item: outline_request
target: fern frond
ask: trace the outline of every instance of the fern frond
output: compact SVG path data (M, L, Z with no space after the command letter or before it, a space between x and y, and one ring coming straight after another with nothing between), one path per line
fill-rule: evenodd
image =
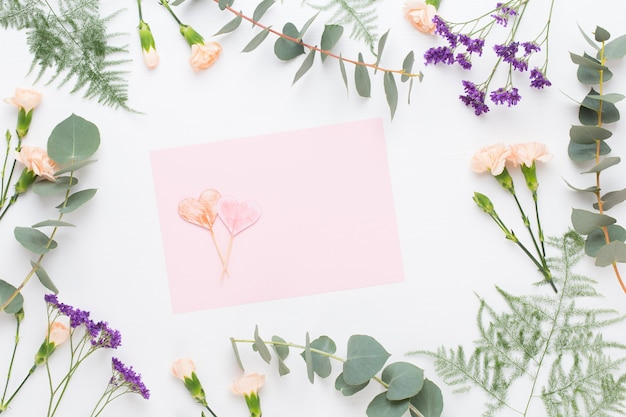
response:
M99 0L58 0L58 10L54 10L48 3L34 0L1 0L3 8L0 17L2 23L6 25L26 30L27 43L33 57L29 73L36 71L35 82L40 81L44 76L48 77L47 85L59 81L59 87L72 82L71 94L83 90L83 97L96 100L104 105L131 110L128 106L127 83L124 76L126 72L118 69L129 59L116 59L127 52L127 45L119 46L112 43L122 34L107 32L107 26L117 13L101 18L99 11ZM29 17L23 17L26 12Z
M378 39L376 32L378 28L377 22L378 18L378 13L375 7L376 0L323 0L325 3L314 3L309 0L305 0L302 2L315 10L334 13L328 22L332 24L345 25L351 25L351 29L350 38L357 40L362 41L368 45L371 51L375 54L375 44Z

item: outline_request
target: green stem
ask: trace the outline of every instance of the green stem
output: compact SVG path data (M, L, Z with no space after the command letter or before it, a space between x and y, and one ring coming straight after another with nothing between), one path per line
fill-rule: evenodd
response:
M138 12L139 16L139 20L141 21L143 20L142 15L142 13L141 0L137 0Z
M0 401L0 410L4 410L11 400L5 403L5 400L8 389L9 382L11 377L12 369L14 364L17 348L19 341L19 336L21 321L20 319L16 318L16 331L14 339L14 346L7 374L6 382L5 387L3 391L2 399ZM12 399L15 394L11 396Z
M35 371L37 367L37 365L33 365L26 376L22 381L8 400L2 405L6 408L11 402L29 378Z
M160 2L168 11L175 20L180 26L184 26L184 25L179 19L173 11L170 6L168 0L161 0Z

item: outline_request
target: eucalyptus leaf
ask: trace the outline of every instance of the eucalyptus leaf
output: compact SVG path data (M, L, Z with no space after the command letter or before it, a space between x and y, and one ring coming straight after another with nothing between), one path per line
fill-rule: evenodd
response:
M615 191L609 192L602 196L601 199L603 204L602 206L605 211L610 209L616 205L626 200L626 189L622 189ZM600 209L597 203L594 203L593 206L596 210Z
M56 125L49 137L47 147L47 152L50 158L58 164L71 164L88 159L96 152L100 144L100 136L98 128L95 124L79 116L73 114L57 125Z
M58 295L58 290L45 270L41 265L31 261L31 266L42 285L49 290Z
M606 215L573 208L571 216L572 224L574 228L579 234L586 235L599 228L616 223L616 219Z
M340 391L341 391L344 396L350 396L362 390L369 384L369 380L366 382L361 384L353 385L346 383L342 373L340 373L335 381L335 388Z
M273 336L271 340L276 343L282 343L280 344L272 344L272 347L276 354L278 358L278 367L279 375L283 376L290 373L290 369L286 365L283 360L288 356L289 352L289 348L286 344L286 341L278 336Z
M259 337L258 324L255 328L254 337L255 343L254 341L253 347L257 350L261 357L265 362L270 363L271 359L271 354L269 350L260 336Z
M581 25L577 25L579 29L579 30L584 38L588 43L590 46L596 50L599 50L600 48L586 33L580 26Z
M596 144L580 144L570 141L568 148L568 156L575 162L582 162L596 159L596 151L597 149ZM606 142L602 141L600 144L600 155L606 155L610 153L611 149Z
M316 374L322 378L328 377L331 373L332 369L329 357L311 350L311 362L313 370ZM334 354L336 351L336 346L333 340L326 336L321 336L310 343L310 348L330 354ZM304 352L300 355L306 360Z
M17 288L5 281L0 279L0 305L4 305L9 298L17 291ZM22 295L18 293L7 306L4 310L5 313L10 314L14 314L19 312L23 307L24 300Z
M318 12L307 21L304 25L302 29L298 34L297 38L300 42L304 36L304 35L309 28L310 26L317 17L318 16L320 12Z
M387 101L390 111L392 121L395 114L397 108L398 98L398 92L396 84L393 73L389 72L386 72L383 77L384 81L384 89L386 96Z
M369 404L366 411L367 417L401 417L406 413L409 408L409 401L408 399L396 401L389 401L384 392L377 395Z
M595 186L595 185L584 189L575 187L569 183L570 182L565 181L568 186L569 187L574 190L576 191L583 192L595 193L599 191L600 190L599 187Z
M410 79L413 78L406 74L410 74L412 73L412 69L415 61L414 55L414 51L411 50L404 59L403 62L402 66L403 70L403 74L401 76L401 82L405 82Z
M76 226L72 224L67 222L56 220L44 220L46 221L39 222L31 226L32 228L49 227L74 227Z
M293 39L298 39L298 41L289 40L284 37L279 37L274 44L274 51L276 56L280 59L286 61L290 60L304 53L304 47L299 41L299 31L293 23L289 22L284 25L282 33L286 36Z
M604 128L596 126L572 126L569 132L570 138L573 142L581 144L595 144L599 140L606 140L612 136L612 132Z
M218 6L220 10L223 10L227 8L228 7L232 6L232 5L234 2L234 0L218 0Z
M380 38L378 43L378 47L377 49L375 67L374 74L376 74L383 52L385 47L389 32L389 30L383 34Z
M610 265L616 262L621 263L626 262L626 244L620 241L613 241L599 249L596 258L595 265L601 267L605 267Z
M570 57L573 62L578 65L583 66L590 69L599 71L607 69L607 67L603 65L596 60L586 55L585 56L581 56L570 52Z
M347 74L344 62L342 56L340 55L339 63L342 79L346 88L347 93L348 91L348 85Z
M386 395L387 399L392 401L408 399L416 395L422 388L424 381L424 374L423 370L412 364L407 362L395 362L386 366L382 373L381 378L384 382L388 384L388 390Z
M46 196L58 194L67 192L69 188L70 188L78 183L78 179L75 177L58 177L55 182L47 181L36 181L33 185L32 190L38 195L42 196Z
M599 26L597 26L594 33L595 40L598 42L604 42L610 39L610 33L605 29Z
M605 44L604 55L605 59L610 60L615 60L623 58L626 54L626 34L625 34Z
M96 189L85 189L77 192L69 196L67 200L63 205L63 203L56 207L59 209L59 212L64 214L74 211L93 198L97 191Z
M577 73L577 78L580 83L588 85L595 85L600 83L600 81L605 79L606 77L611 78L612 74L608 69L601 74L598 70L592 69L582 66L578 66Z
M337 43L343 34L344 29L343 26L335 24L326 24L323 32L321 38L321 46L322 51L330 51ZM322 53L321 57L322 63L326 58L328 54Z
M57 247L57 243L45 234L37 229L25 227L16 227L14 230L14 235L17 241L26 249L36 254L44 254Z
M409 81L409 87L407 97L407 102L410 106L411 100L410 102L411 93L413 85L413 79L412 77Z
M55 171L55 176L69 172L73 172L93 163L97 161L94 159L88 159L64 166L56 172Z
M305 347L303 352L303 356L306 364L307 374L308 380L309 378L310 383L314 383L314 368L312 355L311 351L310 338L308 331L306 334Z
M584 125L589 125L593 126L598 124L600 120L605 123L612 123L617 121L621 118L619 112L616 106L612 103L608 102L601 102L590 97L591 96L600 95L592 88L581 104L579 111L579 120ZM602 103L602 107L600 111L600 104ZM600 119L599 114L601 114L601 119Z
M271 26L266 28L253 37L251 41L243 48L242 52L250 52L257 48L267 37L269 33Z
M390 355L375 339L370 336L364 335L353 335L348 339L347 358L343 365L343 377L346 382L351 385L356 385L364 383L376 375L377 372L381 370Z
M293 80L292 85L296 83L312 66L314 62L315 52L317 52L313 49L312 49L303 61L300 67L296 73Z
M612 166L616 165L622 160L618 157L607 157L603 159L602 159L599 163L595 165L590 169L586 171L582 172L585 173L598 173Z
M275 0L263 0L262 2L257 5L253 13L253 19L255 22L259 22L268 9L274 4L275 4Z
M440 417L443 410L443 397L440 389L436 384L426 378L424 381L423 387L417 395L410 399L410 403L421 413L421 417ZM411 412L412 417L417 417L412 411Z
M588 234L585 244L584 250L587 255L592 257L596 257L600 249L607 244L605 234L603 229L597 229ZM609 237L609 242L614 241L626 242L626 229L618 225L607 225L607 230Z
M240 356L237 344L234 338L231 337L230 340L231 340L231 344L236 360L237 363L241 371L245 372L245 367L244 369L243 363Z
M606 102L612 103L614 104L624 99L626 97L622 94L614 93L609 93L611 94L596 95L592 95L588 96L589 99L596 100L600 100Z
M237 29L240 25L242 21L242 18L241 13L234 18L223 26L220 30L213 35L214 36L215 36L232 32Z
M362 97L371 97L371 83L367 67L364 64L362 53L358 53L358 61L360 64L355 65L355 83L358 94Z

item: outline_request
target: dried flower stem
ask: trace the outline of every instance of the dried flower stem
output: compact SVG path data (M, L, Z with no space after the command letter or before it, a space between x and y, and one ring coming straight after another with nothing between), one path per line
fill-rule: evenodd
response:
M410 77L420 77L421 74L407 73L402 69L398 70L384 68L380 67L375 64L370 64L349 59L331 52L303 42L301 39L294 38L284 34L260 23L227 5L225 9L258 27L261 29L292 42L300 45L312 51L316 51L320 53L344 62L359 66L369 67L377 71L388 73L394 73ZM220 0L214 0L217 4Z

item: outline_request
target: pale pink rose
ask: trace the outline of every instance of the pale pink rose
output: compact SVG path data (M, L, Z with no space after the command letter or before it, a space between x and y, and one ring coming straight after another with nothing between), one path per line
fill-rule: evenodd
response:
M508 147L501 143L485 146L479 149L474 155L471 160L471 169L475 172L479 173L489 171L495 176L500 175L503 171L508 157L511 151Z
M404 15L416 29L423 33L429 34L433 34L435 30L435 25L432 18L437 14L437 10L432 4L427 4L421 0L406 0L403 9Z
M42 95L38 92L34 90L30 89L26 89L16 88L14 97L9 98L5 98L5 102L15 105L19 108L23 108L26 113L37 107L40 103Z
M515 166L522 164L528 167L531 167L534 161L548 162L552 158L552 154L549 153L545 144L534 142L528 142L511 145L510 147L511 153L507 156L507 160Z
M70 330L65 324L55 321L50 327L49 332L48 341L55 344L56 347L62 344L67 341L70 335Z
M193 44L191 47L191 56L189 61L191 66L194 71L204 70L210 67L219 57L222 51L221 45L215 42L210 42L205 44Z
M148 51L146 51L142 49L144 62L146 66L150 69L156 68L159 62L159 56L156 50L157 49L152 48Z
M242 376L239 380L235 381L231 386L231 390L233 393L248 396L253 393L257 393L263 385L265 380L265 375L255 373Z
M20 152L15 155L16 160L25 165L27 169L33 172L38 176L53 182L56 180L54 176L56 167L56 163L50 158L45 150L41 148L33 146L23 146L20 151Z
M185 377L190 378L195 371L195 363L190 358L184 357L178 359L174 361L171 367L171 371L173 375L183 381L184 381Z

